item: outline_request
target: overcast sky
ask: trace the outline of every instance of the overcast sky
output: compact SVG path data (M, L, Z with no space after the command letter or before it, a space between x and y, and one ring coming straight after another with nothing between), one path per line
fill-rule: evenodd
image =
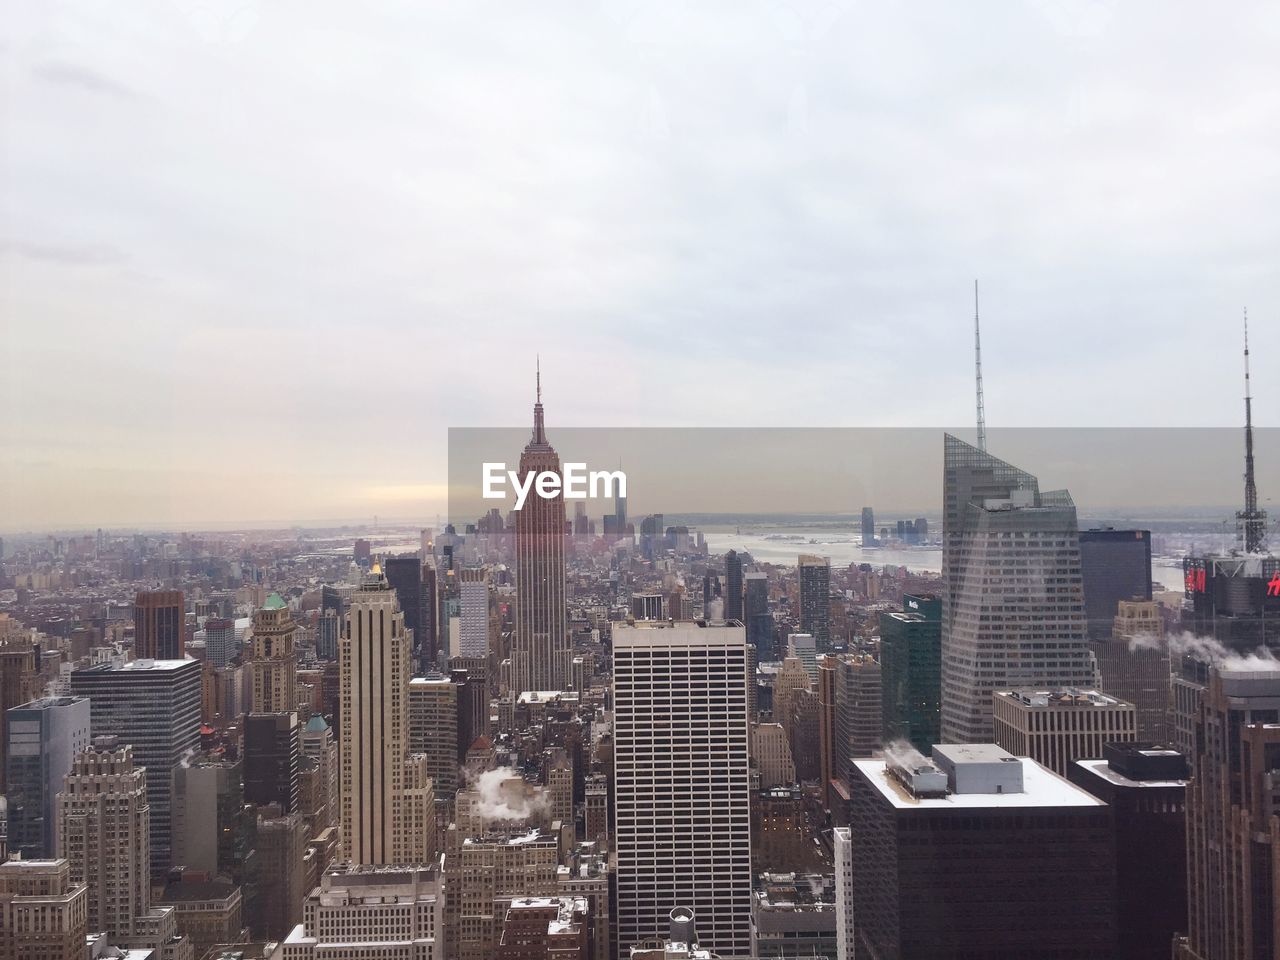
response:
M448 427L527 423L540 351L549 430L557 426L964 425L972 421L972 279L981 277L988 420L993 424L1225 426L1240 422L1240 311L1251 307L1257 420L1273 425L1280 377L1280 6L1053 0L990 3L714 2L325 3L309 0L11 3L0 31L3 101L0 105L0 527L428 516L441 506Z

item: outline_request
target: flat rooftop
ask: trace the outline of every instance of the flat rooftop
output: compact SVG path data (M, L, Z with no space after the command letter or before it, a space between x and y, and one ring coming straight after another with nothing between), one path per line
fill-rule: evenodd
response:
M1091 759L1089 760L1077 760L1075 763L1102 779L1122 787L1137 788L1172 788L1185 787L1189 781L1183 779L1173 780L1133 780L1111 768L1109 761L1102 759Z
M1024 790L1019 793L981 793L949 794L945 797L922 799L915 797L894 777L888 773L886 761L882 759L854 760L854 764L891 804L897 809L1013 809L1074 807L1084 808L1106 806L1104 802L1028 758L1015 758L1022 766ZM1005 752L991 743L967 745L946 745L952 752L972 752L981 762L998 762Z
M1063 688L1052 690L1022 690L998 691L995 696L1027 707L1040 708L1075 708L1128 706L1127 702L1123 701L1094 689Z

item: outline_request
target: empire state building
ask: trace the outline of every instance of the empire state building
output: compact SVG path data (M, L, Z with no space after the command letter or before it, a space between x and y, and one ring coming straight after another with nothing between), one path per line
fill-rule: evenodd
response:
M522 508L517 511L516 528L517 618L511 656L511 686L514 694L529 691L560 691L568 689L572 654L566 627L565 568L564 548L565 510L562 494L558 489L554 497L544 498L532 489ZM549 471L559 474L561 467L558 455L546 440L539 374L532 437L520 456L519 471L522 484L532 474Z

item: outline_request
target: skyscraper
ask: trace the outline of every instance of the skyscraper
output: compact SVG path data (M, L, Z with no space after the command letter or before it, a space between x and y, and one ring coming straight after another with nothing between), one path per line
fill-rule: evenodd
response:
M874 512L872 507L867 506L862 508L861 515L861 527L862 547L868 547L876 546Z
M70 682L73 694L90 697L91 736L115 736L121 744L132 745L134 762L145 768L151 820L151 876L159 877L172 866L172 805L177 770L199 746L201 677L201 665L197 660L137 660L121 664L104 663L71 673Z
M297 712L251 713L243 717L243 789L246 802L261 806L277 804L283 814L293 813L299 809L299 774L301 755L300 729Z
M57 813L61 826L57 854L69 862L73 881L87 885L89 930L106 932L113 938L128 938L134 935L134 921L150 911L150 813L145 772L135 764L132 748L109 736L95 738L93 746L78 754L57 800Z
M415 647L421 644L421 609L423 597L422 582L422 560L414 555L385 558L382 565L387 581L395 592L403 614L405 628L411 631Z
M768 578L764 572L752 572L745 575L744 582L744 624L746 628L748 644L755 648L758 662L768 662L774 660L773 622L769 611Z
M800 555L798 563L800 618L800 632L812 635L815 639L818 652L830 652L832 645L830 626L830 562L828 558L811 555Z
M458 574L461 612L460 623L460 635L458 639L458 655L465 658L487 657L489 652L489 610L490 591L486 571L482 569L462 569Z
M990 742L992 738L992 694L995 689L1097 687L1096 671L1086 640L1078 532L1075 506L1066 490L1041 493L1036 478L948 434L944 442L943 616L942 627L942 739L946 742Z
M204 623L206 650L206 661L215 668L220 669L225 668L238 652L234 620L218 617L208 617Z
M88 700L83 697L48 697L9 709L6 733L8 740L6 790L8 831L7 836L8 850L29 859L46 859L56 856L58 829L55 800L77 754L88 746L90 735L90 709Z
M458 759L458 687L447 678L437 674L411 679L409 686L409 726L410 748L412 752L426 755L428 759L428 772L434 781L436 798L452 798L457 791L459 774Z
M1106 529L1082 530L1079 535L1082 582L1088 634L1092 640L1109 640L1121 601L1151 600L1151 531Z
M702 946L726 958L750 957L751 876L746 646L744 629L735 624L645 622L614 627L615 700L615 826L613 837L617 854L618 948L623 954L639 941L662 934L674 906L694 908Z
M724 620L729 621L743 622L744 613L743 609L744 591L743 568L742 559L736 551L731 549L725 556L726 574L724 584Z
M134 609L135 634L134 639L134 659L178 660L184 656L185 638L185 606L183 592L174 590L141 591L136 594Z
M86 908L88 894L85 885L72 882L67 860L18 860L0 864L0 956L25 960L78 960L86 954L87 919Z
M907 740L918 750L927 754L940 739L941 656L941 601L938 597L905 595L901 612L885 612L880 615L883 735L887 743L897 738Z
M532 490L516 517L517 618L511 653L511 685L514 692L564 690L569 689L572 651L567 631L565 585L565 509L562 493L558 488L552 497L544 497ZM539 377L533 433L520 458L519 473L522 479L546 471L560 474L560 459L546 439Z
M262 608L254 613L250 659L252 690L249 713L282 713L297 710L296 680L297 658L295 643L296 625L283 599L276 593L272 593Z
M396 596L376 565L352 597L340 646L341 692L341 782L344 859L353 864L387 864L423 862L417 854L426 824L413 820L413 796L424 787L426 759L409 753L409 685L411 677L411 639L405 629Z
M1177 943L1175 956L1189 960L1268 960L1280 953L1280 900L1277 896L1280 868L1280 798L1275 786L1275 772L1280 766L1280 668L1233 663L1212 668L1194 723L1197 751L1187 792L1188 936Z

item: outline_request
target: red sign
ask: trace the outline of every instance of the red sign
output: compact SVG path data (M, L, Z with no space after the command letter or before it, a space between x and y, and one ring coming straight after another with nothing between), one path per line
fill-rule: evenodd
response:
M1267 584L1267 596L1280 597L1280 571L1277 571Z
M1185 578L1185 588L1187 592L1198 592L1203 593L1206 588L1206 570L1202 567L1197 569L1193 568L1186 571Z

